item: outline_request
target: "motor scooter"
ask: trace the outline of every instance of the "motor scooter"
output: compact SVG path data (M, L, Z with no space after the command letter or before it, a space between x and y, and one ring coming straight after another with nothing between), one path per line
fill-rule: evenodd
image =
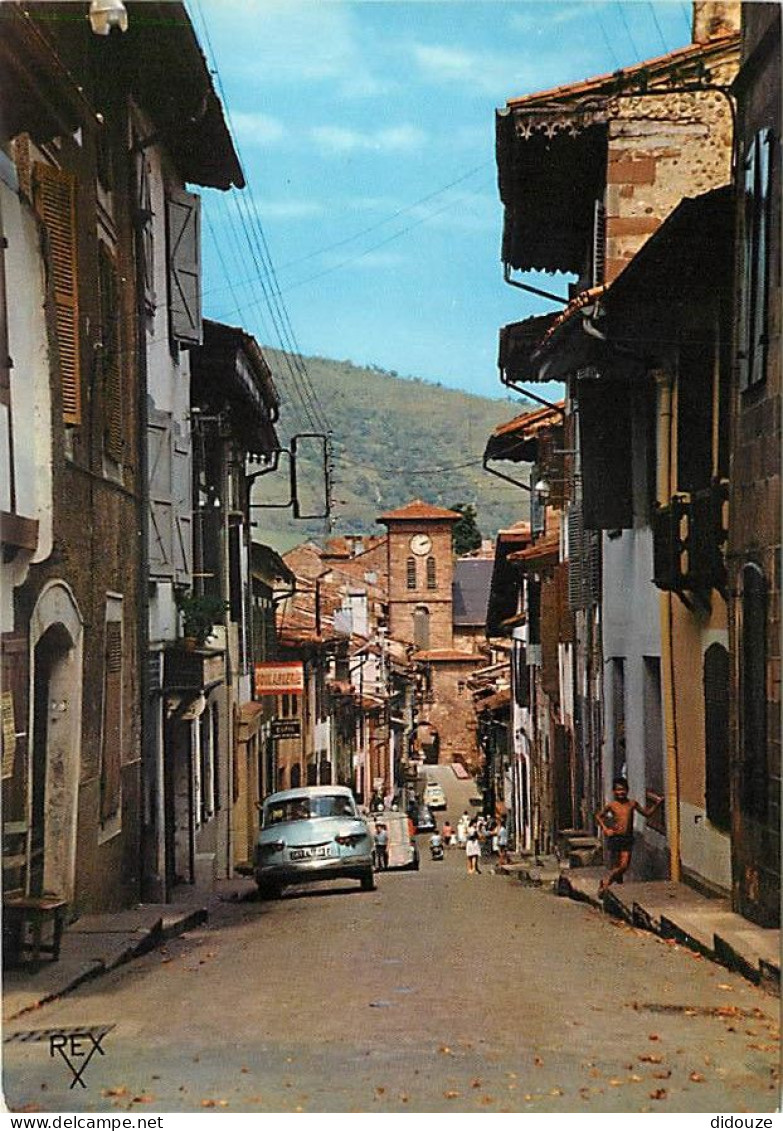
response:
M434 836L430 842L430 851L432 860L436 861L444 859L444 848L442 840L439 836Z

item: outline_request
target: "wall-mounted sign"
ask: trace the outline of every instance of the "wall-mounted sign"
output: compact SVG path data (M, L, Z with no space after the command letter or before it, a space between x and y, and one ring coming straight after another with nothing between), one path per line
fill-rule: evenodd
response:
M255 696L290 694L301 694L304 690L304 667L301 661L289 662L265 662L255 664Z
M301 721L298 719L273 719L271 723L271 735L274 740L297 738L301 738Z

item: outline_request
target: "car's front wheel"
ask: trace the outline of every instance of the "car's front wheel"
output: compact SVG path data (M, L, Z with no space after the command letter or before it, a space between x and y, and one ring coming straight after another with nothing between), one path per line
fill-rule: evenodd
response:
M362 875L360 878L361 886L361 891L374 891L376 887L374 874L372 868L368 868Z

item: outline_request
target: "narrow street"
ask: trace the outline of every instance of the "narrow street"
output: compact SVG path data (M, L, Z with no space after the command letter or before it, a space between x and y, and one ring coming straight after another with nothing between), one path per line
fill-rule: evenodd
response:
M421 836L422 866L418 873L384 873L372 895L340 882L289 890L279 902L227 904L208 924L56 1002L17 1019L6 1029L4 1091L9 1108L35 1110L229 1111L510 1112L772 1111L777 1104L778 1002L732 973L648 934L616 923L594 910L492 873L487 863L479 876L467 877L463 852L452 848L442 863L432 862ZM113 1026L84 1072L86 1087L69 1089L72 1073L44 1042L8 1040L21 1030ZM465 808L470 789L443 766L433 773L447 786L452 820Z

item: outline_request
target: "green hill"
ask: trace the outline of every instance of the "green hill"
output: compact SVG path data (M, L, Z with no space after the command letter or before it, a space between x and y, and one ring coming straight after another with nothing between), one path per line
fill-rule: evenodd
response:
M527 515L526 493L492 476L481 467L482 456L489 434L497 425L534 406L516 398L494 399L468 394L416 378L403 378L375 367L366 368L344 361L314 357L305 359L306 368L333 433L334 471L333 534L379 531L376 515L419 497L443 507L467 502L476 506L478 523L484 537L493 537L499 529ZM289 510L256 510L253 518L258 524L255 537L270 541L282 551L310 536L321 541L326 533L324 521L293 521ZM294 407L294 377L285 354L265 347L263 351L272 369L283 404L278 434L287 443L293 433L308 427ZM319 479L316 458L306 458L306 488L311 511L318 510L315 487ZM283 498L269 482L264 483L265 499ZM257 489L254 499L263 498ZM315 457L314 445L308 455Z

